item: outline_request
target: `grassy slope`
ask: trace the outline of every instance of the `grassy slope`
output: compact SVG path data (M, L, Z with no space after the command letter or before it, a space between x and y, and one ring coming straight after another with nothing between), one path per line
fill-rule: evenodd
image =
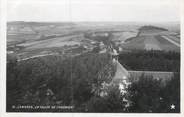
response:
M148 45L151 44L153 45L153 49L156 50L172 51L179 52L180 50L180 48L179 48L168 41L164 39L158 35L154 36L140 36L133 38L130 40L125 44L124 43L124 48L126 49L135 50L133 49L140 50L144 50L146 46L147 43Z

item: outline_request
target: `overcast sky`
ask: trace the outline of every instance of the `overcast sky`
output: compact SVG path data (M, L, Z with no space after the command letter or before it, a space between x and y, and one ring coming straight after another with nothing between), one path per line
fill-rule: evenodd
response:
M179 6L180 0L8 0L7 15L8 22L9 21L125 21L148 22L164 22L179 21L180 19L180 10Z

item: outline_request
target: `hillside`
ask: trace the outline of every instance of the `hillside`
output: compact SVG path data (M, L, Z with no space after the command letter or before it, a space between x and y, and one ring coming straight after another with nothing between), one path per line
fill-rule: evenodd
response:
M153 30L167 31L169 31L167 29L159 27L149 25L147 26L143 26L140 28L139 29L140 31Z
M138 36L132 37L130 38L125 41L126 43L121 46L125 49L132 50L136 49L134 50L157 50L172 51L179 52L180 50L180 46L178 46L180 42L180 38L179 40L176 36L175 37L176 33L168 31L168 30L163 28L152 26L144 26L140 28L139 27L139 31L137 35Z

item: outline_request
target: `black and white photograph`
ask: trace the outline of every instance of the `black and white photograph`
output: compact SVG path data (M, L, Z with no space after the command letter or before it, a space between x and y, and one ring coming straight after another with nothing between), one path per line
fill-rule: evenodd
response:
M181 21L181 16L180 12L181 8L181 0L7 0L6 17L6 76L5 80L6 88L6 99L5 103L6 107L6 113L98 113L96 114L105 113L172 113L181 114L181 77L180 73L181 69Z

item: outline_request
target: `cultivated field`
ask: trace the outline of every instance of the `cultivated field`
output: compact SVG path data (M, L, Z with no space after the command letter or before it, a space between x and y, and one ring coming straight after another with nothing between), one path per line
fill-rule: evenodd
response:
M102 22L90 23L86 22L72 23L62 23L58 22L54 23L50 22L45 23L37 22L9 22L7 25L7 49L9 53L15 52L20 58L43 55L43 53L50 54L54 53L61 54L80 54L84 52L92 51L96 47L102 42L108 42L105 40L109 39L115 43L116 48L121 47L125 50L132 50L136 49L141 50L158 50L175 51L179 52L180 48L163 38L162 35L166 36L171 39L176 43L180 43L180 39L177 39L176 32L157 29L141 30L140 32L139 28L144 24L132 24L120 22L115 23L111 22L105 22L107 23ZM104 34L108 34L108 36L104 38ZM89 33L88 37L84 36Z
M159 29L150 29L148 30L142 30L138 32L138 35L132 38L127 39L126 43L123 46L123 48L132 50L130 49L151 50L159 50L170 51L174 51L178 52L180 51L180 47L177 45L180 43L180 39L179 39L175 36L176 34L175 32L165 31L165 30L163 31ZM170 41L162 37L163 36L165 36L172 40ZM173 41L177 43L177 44L171 42Z

